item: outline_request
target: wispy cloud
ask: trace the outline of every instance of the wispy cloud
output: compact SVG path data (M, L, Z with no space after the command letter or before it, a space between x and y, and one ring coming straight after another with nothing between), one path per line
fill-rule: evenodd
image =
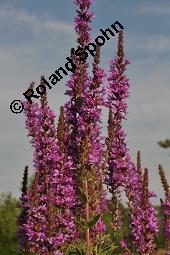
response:
M134 50L139 50L146 51L150 53L156 52L157 53L169 52L170 50L170 36L166 35L162 36L158 34L159 35L144 36L146 37L140 36L131 36L129 46L129 48L132 48L134 52Z
M160 5L160 4L158 5L154 4L150 5L152 4L148 4L146 5L140 6L139 8L139 12L147 14L163 15L169 15L170 13L170 4L164 5L166 4L162 5L164 4Z
M145 38L144 42L141 47L142 48L145 50L149 51L153 51L162 52L170 51L170 37L166 36L168 37L164 37L158 36L160 37L154 38L155 37Z
M30 27L36 35L37 33L50 32L56 32L60 31L65 32L72 32L73 30L73 25L70 23L63 22L55 20L49 20L42 17L40 17L37 15L30 14L30 13L24 10L20 10L10 7L1 7L0 12L0 20L3 21L9 22L19 23L21 26L26 25Z

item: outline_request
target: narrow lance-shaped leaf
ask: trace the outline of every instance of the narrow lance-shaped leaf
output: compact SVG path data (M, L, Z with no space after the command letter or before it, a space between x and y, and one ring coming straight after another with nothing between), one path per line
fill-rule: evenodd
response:
M100 218L102 216L100 214L96 216L88 223L88 226L90 229L93 228Z

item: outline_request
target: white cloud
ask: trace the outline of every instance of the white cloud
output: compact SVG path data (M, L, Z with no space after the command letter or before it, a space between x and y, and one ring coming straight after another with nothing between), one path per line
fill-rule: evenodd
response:
M31 14L24 10L19 10L14 8L8 7L1 7L0 12L0 20L5 20L8 22L15 22L20 24L21 25L26 25L30 26L35 34L45 32L56 32L60 31L69 33L72 32L73 32L73 25L70 23L62 22L60 21L43 19L43 18L36 15Z
M170 13L170 4L164 5L156 5L152 4L154 5L147 4L149 5L144 5L139 7L139 11L142 13L147 14L164 15L169 15Z
M143 49L149 51L163 52L168 51L170 50L170 37L166 36L168 37L164 37L158 36L160 37L154 37L146 38L144 39L142 44L140 44L141 49Z
M141 35L135 36L137 35L131 35L129 38L128 44L128 48L134 52L134 50L146 51L150 53L151 55L153 52L160 53L165 52L169 52L170 50L170 36L168 35L164 35L162 36L158 34L154 34L156 35L145 36Z

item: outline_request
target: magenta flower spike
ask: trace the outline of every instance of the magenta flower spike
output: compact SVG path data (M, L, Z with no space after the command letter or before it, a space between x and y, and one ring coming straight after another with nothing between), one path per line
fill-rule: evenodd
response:
M66 121L69 127L68 138L68 148L69 154L72 159L75 170L75 174L76 184L75 188L77 196L77 202L81 207L77 216L82 215L88 223L96 215L102 214L106 209L106 195L102 186L103 184L103 174L102 170L103 158L103 139L101 133L101 107L103 104L103 95L104 89L101 87L105 76L104 71L99 67L98 67L100 55L100 49L97 48L93 66L93 78L90 78L88 74L88 64L75 56L74 51L72 51L72 58L75 62L77 68L71 78L66 84L69 89L65 93L69 96L69 100L65 105ZM78 37L77 42L83 50L90 41L90 23L93 15L89 10L92 1L84 0L75 1L78 8L77 12L78 14L75 20L75 29ZM97 234L103 233L105 229L104 222L100 219L90 233L87 229L86 236L87 243L91 239L92 242L96 242L98 237ZM94 193L94 199L83 205L79 198L79 189L82 189L85 194L89 197Z
M119 32L119 36L118 49L117 55L115 59L111 61L111 66L110 73L108 79L109 84L108 87L108 97L106 105L110 110L110 115L112 115L112 121L110 129L112 128L111 133L111 139L109 140L110 146L109 158L107 175L106 180L106 184L111 188L115 182L117 188L124 187L127 197L131 197L135 195L135 191L139 185L139 176L137 175L135 167L131 159L126 143L126 134L122 126L122 122L127 116L127 105L126 101L129 96L129 82L128 78L124 74L126 67L130 62L124 58L123 39L123 32Z
M162 208L162 212L163 218L162 222L163 228L163 232L165 240L166 255L170 254L170 199L165 200L163 203L163 200L161 204Z
M47 227L47 220L45 214L47 208L43 193L45 193L45 187L43 177L44 173L43 169L44 169L43 155L42 144L43 143L42 136L42 131L40 134L40 130L42 130L40 118L41 118L41 112L39 107L37 103L30 104L29 102L24 102L24 111L26 119L26 127L29 132L28 134L31 138L31 142L34 148L34 166L35 172L39 173L39 177L37 181L37 186L35 191L38 193L37 198L36 207L31 206L28 215L28 220L26 225L25 225L28 237L29 243L29 251L34 252L38 252L43 255L41 249L46 250L45 242L47 238L45 234ZM32 192L28 193L30 203L31 201L31 195L33 196Z
M137 252L138 252L143 255L148 254L152 254L154 251L156 246L154 240L158 231L157 213L155 208L151 205L150 201L149 200L154 195L150 193L148 189L148 171L145 167L143 178L142 190L140 199L140 203L134 203L131 206L130 216L131 222L130 228L132 232L133 236L133 242L136 248Z
M161 206L163 218L162 221L163 229L163 233L165 241L165 247L166 253L164 254L169 255L170 253L170 190L168 182L163 168L160 164L159 166L159 172L161 179L162 184L164 189L165 194L165 198L164 202L161 198Z
M129 96L129 83L128 79L124 74L126 67L130 62L124 58L123 39L123 32L119 32L118 49L117 55L115 59L111 61L111 65L110 74L108 79L109 83L108 90L108 99L106 104L110 111L110 124L109 131L110 139L108 142L110 151L109 151L107 175L106 178L106 183L113 196L116 189L120 190L123 188L128 199L128 202L131 226L130 233L137 251L143 252L146 250L150 252L153 251L154 245L154 238L157 232L157 223L155 209L147 202L148 207L143 209L141 204L143 188L141 173L139 169L137 169L131 159L126 142L126 134L122 126L122 122L127 116L127 105L126 100ZM147 231L151 237L146 240L145 237L147 235ZM148 225L142 225L142 221L146 221ZM151 216L150 221L147 221L149 213ZM149 194L148 192L145 198L149 200Z
M24 170L24 172L22 186L21 190L22 192L19 203L18 208L20 208L20 213L17 219L17 234L19 241L19 250L25 252L27 252L28 246L28 239L26 229L24 225L25 224L27 224L29 207L30 207L28 200L28 166L26 166Z
M74 225L73 218L71 210L74 206L74 199L73 182L71 177L72 163L69 158L64 155L60 150L56 142L56 128L54 122L54 118L55 116L53 112L49 107L47 103L46 95L41 98L41 107L34 103L31 104L26 102L24 103L26 120L26 127L29 131L29 136L32 137L31 142L34 148L34 169L38 176L36 191L39 195L36 199L35 206L30 207L28 222L26 225L27 233L29 238L30 252L38 252L41 254L54 254L52 252L56 252L59 248L63 247L66 242L71 241L75 234L73 229ZM34 195L30 190L30 202Z

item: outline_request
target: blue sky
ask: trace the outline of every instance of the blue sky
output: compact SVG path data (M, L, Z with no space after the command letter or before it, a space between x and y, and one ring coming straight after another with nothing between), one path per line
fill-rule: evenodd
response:
M26 90L31 81L39 82L39 77L43 74L49 76L56 68L64 65L71 47L76 47L76 37L74 32L73 21L75 14L75 7L72 0L57 1L53 0L0 0L0 75L1 79L0 108L1 121L0 144L0 158L1 162L0 177L0 192L12 192L18 196L20 183L24 166L28 165L32 169L32 150L27 137L27 133L24 127L24 118L22 114L15 115L10 112L9 105L15 99L23 99L22 93ZM92 9L95 14L95 19L92 25L92 37L93 41L100 33L100 28L106 29L117 20L124 26L126 55L132 62L128 69L127 73L131 83L131 96L130 94L128 120L124 124L128 137L128 144L134 161L137 150L141 149L143 160L143 167L149 167L151 181L151 187L158 195L157 203L163 194L159 179L157 167L160 162L164 166L170 179L169 169L170 157L168 157L168 151L161 148L156 144L158 140L170 137L170 109L169 104L170 86L169 82L170 78L169 72L170 58L170 2L166 0L158 1L143 1L95 0ZM67 100L64 95L66 79L64 79L48 93L50 104L58 116L58 109ZM102 47L102 67L108 70L110 59L115 56L117 40L115 36ZM104 113L104 121L103 125L105 130L107 117Z

